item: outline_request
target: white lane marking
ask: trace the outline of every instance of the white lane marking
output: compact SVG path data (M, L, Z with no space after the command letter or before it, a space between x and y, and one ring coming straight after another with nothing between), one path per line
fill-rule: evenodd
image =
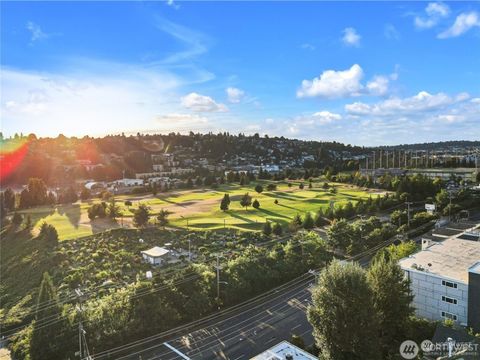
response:
M191 360L191 359L181 352L166 342L164 342L163 345L164 345L171 350L180 356L184 359L187 360Z
M302 326L300 325L302 324L299 324L297 325L290 330L292 331Z

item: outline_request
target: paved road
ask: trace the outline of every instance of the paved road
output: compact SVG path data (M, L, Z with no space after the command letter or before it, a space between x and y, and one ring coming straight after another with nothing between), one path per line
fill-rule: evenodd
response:
M211 325L177 338L157 340L150 344L142 344L141 348L130 350L128 355L121 357L115 356L116 359L143 360L159 359L164 360L184 359L162 343L167 340L168 344L192 359L212 360L219 359L239 360L248 359L283 340L290 340L292 334L302 335L307 345L313 344L312 328L307 320L305 311L311 296L310 287L314 280L312 276L306 276L306 278L272 294L268 299L220 321L214 320Z

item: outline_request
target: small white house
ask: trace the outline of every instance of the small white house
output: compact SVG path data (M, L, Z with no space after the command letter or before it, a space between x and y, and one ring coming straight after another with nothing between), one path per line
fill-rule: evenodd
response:
M141 251L142 256L144 260L153 265L161 265L167 262L168 259L171 251L162 247L155 246L150 249L143 251Z

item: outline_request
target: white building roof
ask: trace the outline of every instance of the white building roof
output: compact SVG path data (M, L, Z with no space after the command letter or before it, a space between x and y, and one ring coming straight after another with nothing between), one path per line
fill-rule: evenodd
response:
M162 247L155 246L150 249L143 251L140 252L150 257L156 258L157 257L161 257L169 253L170 252L169 250Z
M286 355L291 355L290 359L296 360L318 360L318 358L299 348L295 346L287 341L283 341L278 344L260 354L259 354L249 360L284 360L289 359Z
M434 244L427 248L399 261L400 266L405 270L416 270L460 281L464 283L468 283L468 275L469 269L475 264L480 261L480 242L453 237Z

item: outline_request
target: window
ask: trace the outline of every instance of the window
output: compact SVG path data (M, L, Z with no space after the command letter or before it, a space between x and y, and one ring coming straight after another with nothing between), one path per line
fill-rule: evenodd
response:
M455 283L443 280L442 281L442 285L445 286L453 288L457 289L455 288L457 288L457 284Z
M457 299L451 298L446 296L442 296L442 301L443 301L450 304L455 304L456 306L457 302Z
M457 316L453 314L447 312L443 312L442 310L442 317L456 321L457 320Z

